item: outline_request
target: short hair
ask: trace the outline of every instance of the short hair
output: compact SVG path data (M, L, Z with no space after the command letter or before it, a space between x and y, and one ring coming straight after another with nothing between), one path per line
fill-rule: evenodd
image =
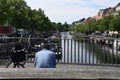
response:
M43 45L43 48L50 49L50 45L46 43Z

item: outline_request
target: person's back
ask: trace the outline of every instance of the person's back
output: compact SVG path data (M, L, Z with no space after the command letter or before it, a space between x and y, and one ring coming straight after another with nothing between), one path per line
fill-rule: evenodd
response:
M55 53L54 52L47 49L42 49L42 50L36 53L35 55L35 59L34 63L36 68L55 68L56 66L56 62Z

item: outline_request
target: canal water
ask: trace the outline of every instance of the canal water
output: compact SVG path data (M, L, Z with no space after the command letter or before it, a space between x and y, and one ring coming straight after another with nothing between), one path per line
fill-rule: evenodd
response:
M92 64L107 63L111 63L113 64L118 63L118 60L116 59L117 57L114 53L112 49L107 46L103 46L103 45L96 44L85 39L84 40L82 39L75 39L72 35L71 36L69 32L61 32L62 49L62 58L61 62L72 63L77 63L88 64Z

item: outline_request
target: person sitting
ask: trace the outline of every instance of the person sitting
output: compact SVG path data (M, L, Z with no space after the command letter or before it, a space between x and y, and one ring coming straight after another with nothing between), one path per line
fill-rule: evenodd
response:
M35 58L34 62L35 68L55 68L56 66L56 62L55 53L54 52L50 50L50 45L46 44L44 44L41 51L39 51L35 54Z

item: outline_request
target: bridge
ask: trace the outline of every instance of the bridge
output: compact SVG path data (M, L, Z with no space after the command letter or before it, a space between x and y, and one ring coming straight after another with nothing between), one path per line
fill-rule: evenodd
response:
M113 48L110 48L105 45L101 44L97 44L88 40L83 40L85 39L80 40L76 39L73 41L73 39L63 39L59 41L61 41L63 45L61 47L63 48L57 47L56 52L58 55L61 50L62 57L59 59L58 59L59 57L56 58L57 63L58 63L56 68L46 68L36 69L35 70L33 60L34 62L34 51L32 51L33 45L35 45L40 43L42 42L34 42L37 41L43 41L43 39L31 39L31 41L30 43L32 44L29 49L31 50L27 52L25 68L12 68L13 66L13 64L9 64L11 65L7 68L5 68L6 66L10 61L10 50L12 47L14 43L18 42L19 39L12 39L6 38L8 39L0 39L1 42L2 40L0 47L1 47L0 54L0 79L21 79L26 80L24 79L39 80L80 80L84 80L82 79L89 80L87 79L96 80L119 80L120 78L120 64L119 51L116 51L114 52ZM24 42L28 39L24 39L23 37L22 41ZM28 57L28 55L33 55L32 57ZM56 43L60 45L58 42ZM26 45L25 43L24 45ZM79 43L80 42L82 43ZM26 47L27 49L27 46Z

